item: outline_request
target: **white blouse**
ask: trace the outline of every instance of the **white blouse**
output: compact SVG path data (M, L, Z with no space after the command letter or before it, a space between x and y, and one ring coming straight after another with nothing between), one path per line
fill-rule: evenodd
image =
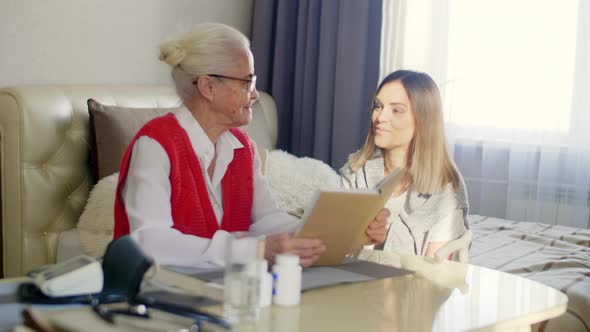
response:
M122 196L130 225L131 235L148 255L152 256L158 264L208 269L222 266L225 252L225 243L230 233L219 229L211 239L204 238L182 233L172 227L174 223L171 213L170 161L164 148L155 140L143 135L134 144L127 177L122 190ZM229 130L221 134L214 145L187 108L182 107L175 115L180 124L186 131L199 161L209 195L218 223L222 221L223 211L222 180L234 155L234 150L243 148L242 144ZM251 232L253 236L268 235L295 231L300 225L300 221L277 207L271 195L265 178L261 172L261 162L254 144L254 185ZM217 155L212 178L208 176L207 171L216 153ZM256 248L249 248L244 241L244 251L254 252Z
M406 191L396 197L390 198L386 203L385 207L389 209L391 213L387 221L388 234L384 246L385 250L392 251L402 254L415 254L411 247L407 247L407 241L405 232L401 232L405 227L400 215L403 209L406 215L411 214L413 211L407 206L408 192ZM424 238L419 242L423 243L423 249L418 249L420 255L425 255L428 245L432 242L449 242L460 237L466 230L463 220L463 209L453 209L450 214L444 217L434 224L430 230L424 234Z

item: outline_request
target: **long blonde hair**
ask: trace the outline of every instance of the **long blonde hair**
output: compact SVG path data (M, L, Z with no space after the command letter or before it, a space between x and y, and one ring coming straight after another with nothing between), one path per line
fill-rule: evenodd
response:
M379 93L384 85L399 80L406 90L414 114L415 124L415 133L410 143L405 167L407 176L404 184L421 193L434 193L440 191L447 183L451 183L456 191L459 186L459 176L455 165L448 153L445 140L441 98L437 85L430 76L424 73L406 70L398 70L385 77L378 87L375 96ZM366 162L375 156L379 148L375 145L371 118L369 118L370 124L368 133L362 148L349 156L349 165L355 171L363 167Z

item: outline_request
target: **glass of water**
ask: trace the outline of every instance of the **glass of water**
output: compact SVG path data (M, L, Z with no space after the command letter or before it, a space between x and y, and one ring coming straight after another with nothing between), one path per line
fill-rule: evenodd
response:
M225 266L224 289L224 316L232 323L255 322L259 316L259 292L261 274L260 269L261 260L264 254L264 237L258 237L252 236L247 232L233 232L227 239L226 243Z

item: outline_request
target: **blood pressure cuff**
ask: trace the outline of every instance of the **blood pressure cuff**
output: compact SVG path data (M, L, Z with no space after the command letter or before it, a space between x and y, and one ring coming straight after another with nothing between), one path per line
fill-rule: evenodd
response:
M153 260L145 255L136 243L130 236L126 235L111 242L107 247L102 263L104 278L104 286L100 296L105 298L115 296L122 296L131 301L139 292L142 280L145 273L153 264Z
M107 247L102 263L104 281L101 293L59 297L50 297L42 293L34 283L24 283L19 286L18 292L19 302L35 304L80 304L125 302L129 302L137 296L145 273L153 264L153 260L147 257L131 237L127 236L123 236L111 242Z

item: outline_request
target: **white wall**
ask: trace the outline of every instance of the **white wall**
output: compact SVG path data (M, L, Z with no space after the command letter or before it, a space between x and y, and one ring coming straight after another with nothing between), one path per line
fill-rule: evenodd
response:
M0 86L31 84L115 84L120 83L157 84L170 82L168 65L158 60L158 46L163 41L177 36L199 22L214 21L229 24L250 36L253 1L249 0L46 0L0 0Z

